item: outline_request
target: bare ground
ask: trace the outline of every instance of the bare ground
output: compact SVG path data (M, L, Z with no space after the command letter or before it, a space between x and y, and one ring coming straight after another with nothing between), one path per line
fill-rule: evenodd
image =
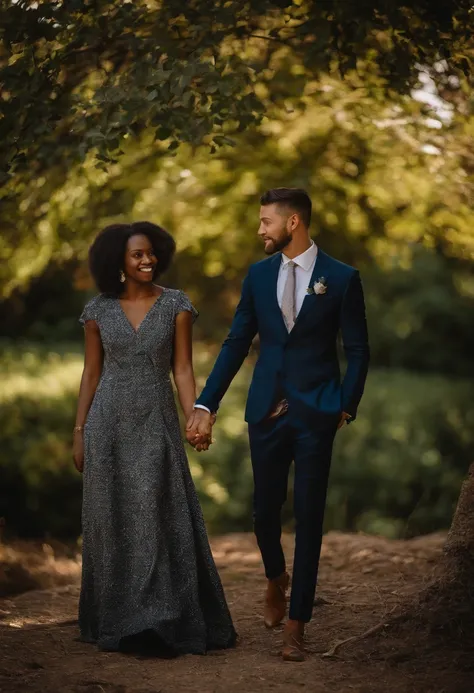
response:
M313 619L307 630L308 659L303 663L285 663L279 657L281 630L267 631L262 624L262 603L264 580L259 554L252 535L235 534L213 539L212 545L239 636L236 649L202 656L188 656L170 660L98 652L96 648L77 641L76 613L79 590L79 563L76 557L59 556L51 547L37 553L26 545L13 548L0 547L0 589L5 594L13 579L29 591L0 600L0 693L15 693L233 693L238 691L288 693L304 690L317 693L472 693L474 685L469 682L474 672L474 651L457 644L428 639L416 633L386 635L380 630L376 636L346 644L332 657L323 656L335 642L363 632L387 618L394 608L405 602L426 584L440 555L445 536L435 535L403 541L390 541L381 538L330 532L324 540L317 599ZM292 557L293 537L285 534L284 541L288 558Z

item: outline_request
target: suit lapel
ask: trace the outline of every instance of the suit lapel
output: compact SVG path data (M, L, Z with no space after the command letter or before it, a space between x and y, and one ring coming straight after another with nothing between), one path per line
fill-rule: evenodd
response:
M308 287L308 288L313 287L314 283L321 277L328 278L329 264L329 256L326 254L318 247L318 251L315 264ZM317 304L319 296L314 294L307 294L304 299L299 313L296 319L292 334L300 323L304 321L305 317L310 311L314 310Z
M288 333L278 301L277 294L277 287L279 272L281 264L281 253L277 253L268 261L269 273L266 279L266 287L269 293L267 304L275 315L275 320L285 339L288 339Z
M281 253L277 253L267 262L268 271L263 278L265 285L264 289L266 297L266 304L274 315L275 321L285 340L297 330L299 324L303 322L306 315L318 305L318 300L319 296L312 294L306 295L292 331L288 332L278 301L277 294L277 285L281 261ZM308 287L312 287L319 277L325 276L328 279L330 260L329 256L318 247L318 252L315 264Z

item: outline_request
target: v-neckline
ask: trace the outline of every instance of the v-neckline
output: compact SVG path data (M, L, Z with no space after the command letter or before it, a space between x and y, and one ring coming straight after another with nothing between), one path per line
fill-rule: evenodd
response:
M120 298L117 298L117 302L120 310L126 322L134 334L137 336L141 328L155 307L160 301L164 295L166 290L167 289L163 288L161 293L157 296L155 300L148 310L139 324L136 328L133 326L125 312L121 303Z

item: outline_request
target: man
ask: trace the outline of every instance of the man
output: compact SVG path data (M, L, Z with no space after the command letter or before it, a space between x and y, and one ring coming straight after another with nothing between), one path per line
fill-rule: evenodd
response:
M251 266L243 283L242 294L231 328L187 427L187 440L201 448L207 448L212 425L221 400L248 353L253 339L258 332L260 339L260 351L249 392L246 410L254 479L254 528L268 580L264 608L264 622L267 627L276 627L284 620L289 579L281 546L281 509L286 499L290 463L295 462L294 496L295 548L289 617L284 630L282 657L289 661L302 661L304 657L304 627L312 615L322 537L322 528L333 442L337 429L355 418L367 375L369 352L363 292L358 271L330 257L317 247L310 238L311 200L303 189L279 188L266 192L261 198L259 234L270 257ZM336 342L340 331L348 363L346 373L341 385Z

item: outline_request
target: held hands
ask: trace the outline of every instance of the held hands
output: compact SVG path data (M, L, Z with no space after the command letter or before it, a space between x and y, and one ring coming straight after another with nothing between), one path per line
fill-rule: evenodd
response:
M215 414L211 414L203 409L194 409L187 423L186 430L186 440L199 452L208 450L213 441L212 438L212 428L215 422L216 418Z

